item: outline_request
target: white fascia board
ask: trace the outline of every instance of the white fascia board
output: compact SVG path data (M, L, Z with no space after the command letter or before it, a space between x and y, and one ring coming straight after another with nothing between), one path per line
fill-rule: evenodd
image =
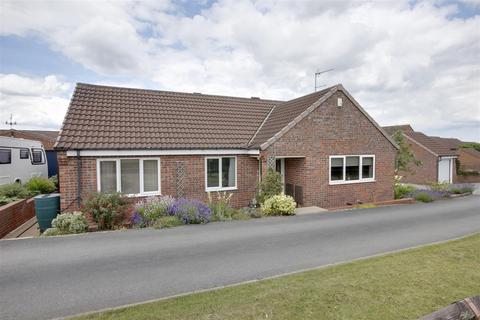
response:
M144 150L80 150L80 156L85 157L112 157L135 156L159 156L182 155L237 155L241 154L248 155L259 155L259 149L254 149L250 150L244 149L194 149L190 150L186 149L178 150L156 150L146 149ZM73 157L77 156L77 150L68 150L66 153L68 157Z

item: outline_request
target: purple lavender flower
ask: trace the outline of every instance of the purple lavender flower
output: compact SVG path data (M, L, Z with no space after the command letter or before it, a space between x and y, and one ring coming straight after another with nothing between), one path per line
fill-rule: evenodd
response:
M131 218L131 223L135 226L139 227L143 227L145 223L145 221L143 217L140 213L136 212L135 211Z
M179 199L173 205L170 210L170 214L176 216L186 224L190 224L209 223L210 219L212 213L210 208L205 204L197 200Z

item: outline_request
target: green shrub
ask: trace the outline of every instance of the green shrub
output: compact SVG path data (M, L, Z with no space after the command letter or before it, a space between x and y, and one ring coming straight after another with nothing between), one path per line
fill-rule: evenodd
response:
M118 193L107 194L103 193L93 193L83 202L82 211L87 214L91 214L94 220L98 225L100 229L111 229L123 223L126 212L131 209L131 203L130 199Z
M250 207L244 207L239 210L243 213L251 217L252 218L261 218L264 216L261 209L260 208Z
M71 213L64 213L57 216L52 222L52 227L58 229L61 233L65 234L74 233L82 233L87 231L88 227L88 222L82 212L75 212Z
M18 200L21 199L26 198L32 195L32 193L19 183L10 183L12 184L8 184L0 186L0 205L4 205Z
M138 202L134 205L134 212L138 213L142 218L144 226L150 225L154 223L158 219L163 216L168 215L169 211L176 200L170 196L152 196L142 200Z
M59 229L55 228L48 228L43 232L42 236L56 236L64 234Z
M252 218L252 217L243 211L241 210L234 210L234 211L231 217L232 220L248 220Z
M266 199L271 198L272 196L281 194L283 189L283 185L281 175L277 172L271 169L269 169L266 175L262 179L258 186L258 192L256 196L256 200L260 205L264 203Z
M474 189L473 187L464 187L460 189L460 193L462 194L467 193L471 193L469 194L473 193Z
M415 189L415 187L406 185L396 184L394 188L394 195L395 199L401 199L405 197L405 195L410 193L414 191Z
M414 197L415 200L428 203L433 201L433 199L428 193L424 192L418 192Z
M447 191L449 187L449 183L445 182L433 182L429 184L431 190L440 191Z
M293 198L282 193L283 194L275 195L265 200L262 206L262 212L266 215L293 215L295 211L296 204Z
M58 190L58 186L59 184L58 179L58 175L54 175L50 177L49 176L49 180L54 184L56 190Z
M158 219L153 223L153 227L157 229L164 228L168 228L183 225L183 223L178 217L174 216L163 216Z
M36 194L46 194L54 192L56 189L56 187L53 182L46 178L42 177L32 177L25 185L25 186L31 193Z
M453 187L455 188L451 188L449 191L454 194L460 194L464 193L462 191L462 189L458 188Z
M217 195L215 200L210 192L208 192L208 205L212 212L211 221L219 221L232 220L235 213L235 211L230 205L231 198L233 194L224 192L217 192L216 195Z

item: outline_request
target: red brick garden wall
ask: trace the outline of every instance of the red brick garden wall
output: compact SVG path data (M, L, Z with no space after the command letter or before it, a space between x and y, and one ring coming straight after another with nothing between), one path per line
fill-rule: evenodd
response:
M0 238L2 238L9 233L17 228L30 219L35 216L34 203L34 199L30 198L16 201L6 205L0 207Z
M161 174L161 191L163 195L171 195L178 198L176 182L176 172L177 162L182 162L185 169L185 173L183 182L184 190L184 194L186 198L195 199L203 201L207 201L207 193L205 190L205 156L159 156L160 160ZM258 177L258 159L246 155L237 155L237 162L238 169L237 180L237 190L227 191L233 194L231 202L233 206L238 207L247 206L250 200L254 199ZM61 205L62 211L68 210L69 211L77 209L77 157L67 157L64 152L58 152L59 168L59 178L61 197ZM82 199L84 199L92 192L97 190L96 165L96 158L92 157L81 157L82 179L81 183L82 189ZM154 157L149 154L149 158ZM211 194L216 196L215 192Z
M269 156L284 157L300 156L305 158L301 160L303 162L302 171L296 171L298 181L303 181L304 206L310 206L314 205L327 208L343 206L349 203L393 200L394 170L395 148L371 122L364 116L342 92L338 92L289 131L273 144L261 153L262 159L263 172L266 172L266 160ZM370 154L375 155L375 182L329 185L329 155L367 155ZM337 97L343 97L343 107L336 107ZM286 165L286 176L288 176L288 169Z

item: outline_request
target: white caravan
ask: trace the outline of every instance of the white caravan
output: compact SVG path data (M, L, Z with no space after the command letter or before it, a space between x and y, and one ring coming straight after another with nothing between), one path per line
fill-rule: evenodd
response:
M0 185L16 182L25 183L32 177L41 176L47 178L48 176L48 170L46 154L41 142L32 140L0 136Z

